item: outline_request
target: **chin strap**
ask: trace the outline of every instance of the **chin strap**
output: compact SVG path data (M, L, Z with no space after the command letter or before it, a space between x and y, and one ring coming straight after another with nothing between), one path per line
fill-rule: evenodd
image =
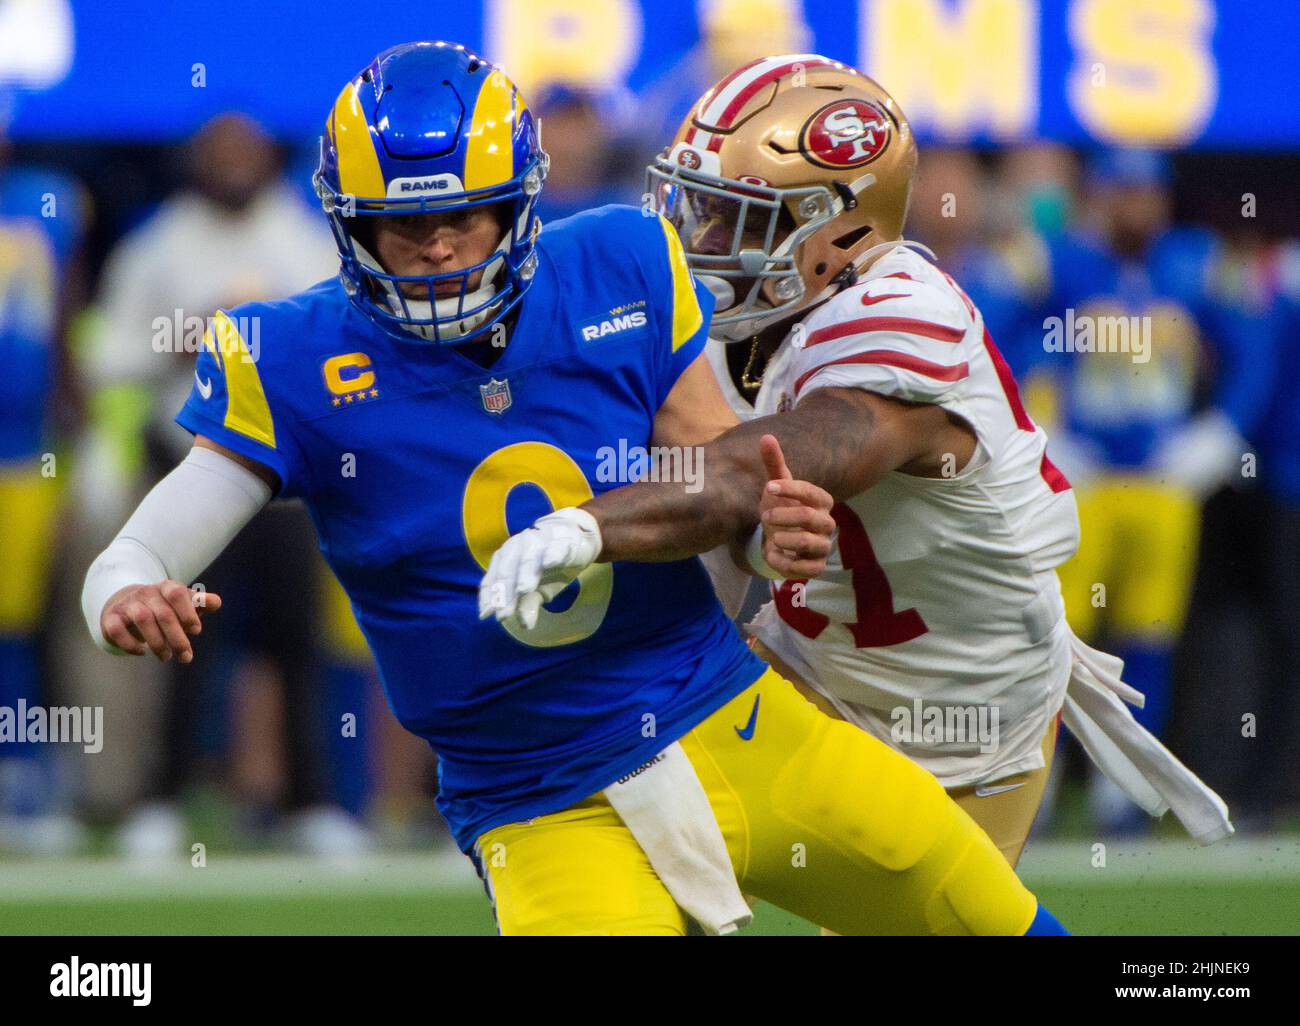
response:
M402 296L397 285L386 277L389 273L360 242L352 238L352 245L362 265L380 276L372 279L382 291L384 301L393 315L401 317L404 308L414 320L433 321L436 317L438 324L404 324L403 329L416 336L433 341L467 336L497 312L501 306L499 302L453 321L458 311L464 307L474 308L489 302L500 290L493 286L506 264L513 239L523 237L533 205L526 203L513 232L504 232L493 253L493 257L502 256L484 269L478 288L465 294L463 305L460 295L431 302Z
M386 277L376 277L371 280L381 289L383 301L394 316L403 316L403 309L412 319L430 321L436 316L440 322L453 318L462 307L461 296L430 301L401 296L397 285ZM427 340L468 335L494 313L499 304L494 304L452 323L402 325L403 329ZM492 264L484 270L479 288L465 294L463 305L472 308L489 301L497 291L492 285L506 263L503 259ZM354 239L353 246L362 265L381 276L388 273L362 244ZM494 253L506 253L508 248L508 233L503 236Z

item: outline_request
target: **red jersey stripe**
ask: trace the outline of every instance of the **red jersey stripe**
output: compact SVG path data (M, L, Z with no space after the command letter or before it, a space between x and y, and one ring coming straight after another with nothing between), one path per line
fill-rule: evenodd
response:
M855 334L873 331L889 331L918 336L947 343L959 343L966 332L962 329L908 317L872 316L845 321L811 332L805 343L806 348Z
M1053 493L1059 493L1070 489L1071 485L1066 476L1052 463L1045 451L1040 466L1041 475Z
M950 366L934 363L906 353L891 351L873 351L854 354L824 363L801 375L795 383L794 389L796 396L808 380L821 371L833 366L849 364L877 364L897 367L941 381L951 382L963 379L969 375L969 365L965 362Z

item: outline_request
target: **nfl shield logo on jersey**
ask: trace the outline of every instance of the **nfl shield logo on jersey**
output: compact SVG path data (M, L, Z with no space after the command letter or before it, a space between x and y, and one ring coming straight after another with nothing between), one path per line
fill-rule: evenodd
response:
M488 383L479 385L484 409L490 414L502 414L513 404L508 380L491 379Z

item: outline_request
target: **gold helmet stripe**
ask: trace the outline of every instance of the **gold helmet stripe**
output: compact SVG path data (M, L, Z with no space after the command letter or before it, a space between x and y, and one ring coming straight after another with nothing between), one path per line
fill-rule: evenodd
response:
M474 106L465 159L464 187L468 191L501 184L513 178L513 131L519 111L515 109L516 88L501 71L495 69L481 87Z
M357 96L356 83L350 82L338 96L330 120L332 128L330 133L338 155L338 166L341 192L354 197L367 198L381 198L386 196L386 187L371 133Z

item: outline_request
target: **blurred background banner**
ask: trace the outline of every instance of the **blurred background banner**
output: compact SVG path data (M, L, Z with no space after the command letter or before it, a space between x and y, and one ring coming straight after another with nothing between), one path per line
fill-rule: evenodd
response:
M221 109L244 108L276 134L293 136L316 132L324 98L379 51L399 40L438 38L461 41L508 68L526 90L553 83L625 92L668 121L686 112L694 89L716 77L681 75L684 62L707 41L712 54L726 55L728 37L751 40L757 25L770 40L769 52L814 50L843 60L890 84L924 141L1010 142L1033 138L1071 143L1142 144L1215 148L1282 148L1300 142L1300 105L1288 101L1300 8L1293 0L869 0L839 3L774 0L467 0L450 4L357 5L343 0L267 0L214 5L130 0L0 0L0 78L25 94L10 131L17 140L61 137L169 140L188 135ZM680 97L663 81L670 70L683 91Z

